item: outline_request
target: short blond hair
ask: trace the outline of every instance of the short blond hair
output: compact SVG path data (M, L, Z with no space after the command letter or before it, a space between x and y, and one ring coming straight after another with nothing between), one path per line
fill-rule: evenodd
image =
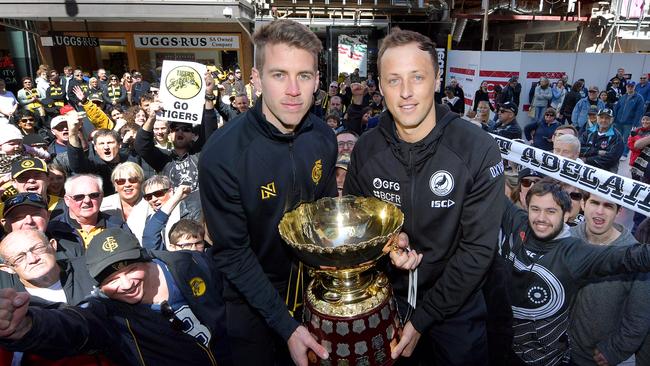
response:
M137 177L141 184L144 180L144 173L142 168L137 164L133 162L127 161L128 162L121 163L116 166L112 172L111 177L111 181L114 182L118 177L126 175L128 177L134 176Z
M321 42L315 34L304 25L292 20L285 19L275 20L258 28L253 35L253 42L255 46L255 67L261 75L265 59L265 45L287 44L292 47L304 50L312 54L314 58L314 68L318 69L318 56L322 48Z

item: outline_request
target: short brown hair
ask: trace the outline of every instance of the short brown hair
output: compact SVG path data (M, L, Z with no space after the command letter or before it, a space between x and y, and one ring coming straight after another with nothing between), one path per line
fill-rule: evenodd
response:
M312 54L314 58L314 66L317 70L318 61L318 55L322 49L322 44L316 35L304 25L294 21L285 19L275 20L258 28L253 35L253 42L255 46L255 67L261 75L265 59L265 47L268 43L272 45L279 44L286 44L291 47L305 50Z
M394 27L388 36L383 39L377 58L377 66L379 74L381 74L381 59L387 49L407 45L412 43L416 43L419 49L430 54L436 75L438 74L439 70L438 57L436 49L436 45L429 37L413 31L399 29L398 27Z
M114 139L118 144L121 142L121 138L118 132L114 130L106 129L98 129L94 135L93 138L93 144L97 145L97 140L101 137L109 136L114 138Z
M204 238L205 230L202 224L194 220L186 219L181 219L173 225L170 230L169 235L169 243L173 244L177 244L182 237L187 236L194 237L202 239Z

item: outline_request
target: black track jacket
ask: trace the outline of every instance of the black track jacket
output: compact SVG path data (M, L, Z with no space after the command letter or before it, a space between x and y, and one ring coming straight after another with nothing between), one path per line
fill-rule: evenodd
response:
M263 100L258 100L254 108L240 115L215 132L204 146L199 163L199 176L201 200L208 231L214 243L214 259L226 278L224 298L227 302L243 299L263 316L270 327L287 341L299 324L290 315L284 300L293 260L291 252L279 235L278 225L284 213L293 209L300 203L313 201L326 196L335 196L337 191L334 172L337 153L336 139L332 131L324 122L309 113L291 134L284 134L267 121L262 112Z
M362 135L353 151L344 189L344 193L361 196L374 196L399 206L405 215L403 230L409 237L411 247L424 256L418 270L418 304L411 320L414 327L421 333L434 323L454 314L480 286L495 254L503 206L504 185L503 166L499 151L493 139L481 129L464 120L444 106L436 104L436 126L422 141L412 144L398 140L392 116L388 111L381 115L378 127ZM406 297L408 284L408 272L391 267L389 273L396 295Z

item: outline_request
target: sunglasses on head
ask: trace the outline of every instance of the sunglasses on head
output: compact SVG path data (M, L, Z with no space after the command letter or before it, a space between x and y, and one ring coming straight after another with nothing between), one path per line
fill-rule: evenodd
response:
M539 179L535 179L523 178L520 182L522 187L528 188L539 181Z
M151 200L154 196L158 198L162 197L163 196L167 193L169 189L162 189L156 191L144 194L144 199L148 201Z
M128 178L118 178L114 180L114 183L118 185L124 185L127 181L130 183L134 184L139 182L140 181L139 178L135 177L130 177Z
M570 192L569 195L571 199L571 200L578 201L579 201L583 199L583 194L580 192Z
M74 201L79 202L83 201L86 197L90 198L91 200L95 200L99 198L101 195L101 193L99 192L94 192L87 194L83 194L69 195Z
M17 195L11 198L4 202L4 204L5 208L24 203L25 201L29 201L37 203L45 204L43 199L42 196L36 193L29 193L25 194Z

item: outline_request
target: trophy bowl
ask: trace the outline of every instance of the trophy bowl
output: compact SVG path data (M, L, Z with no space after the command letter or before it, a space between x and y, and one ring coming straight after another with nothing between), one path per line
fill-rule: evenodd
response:
M403 213L394 205L371 197L362 197L346 196L334 198L323 198L315 202L302 204L292 211L285 214L279 224L279 233L301 262L312 268L322 268L341 269L356 268L365 263L377 261L383 254L383 248L401 229L404 219Z

